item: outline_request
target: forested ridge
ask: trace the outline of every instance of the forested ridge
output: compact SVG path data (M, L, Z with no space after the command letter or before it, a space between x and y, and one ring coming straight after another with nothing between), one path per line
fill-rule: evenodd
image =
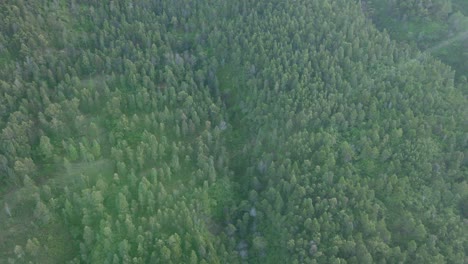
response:
M429 45L438 45L437 39L418 39L418 45L406 44L406 35L396 42L393 30L386 31L385 17L376 17L386 1L304 0L224 0L90 1L40 1L6 0L0 6L0 198L5 209L0 215L0 263L467 263L468 169L468 85L463 66L454 53L432 54ZM431 16L422 12L437 10L427 6L409 11L397 0L390 5L406 19L411 15ZM466 14L461 1L452 1L460 13Z

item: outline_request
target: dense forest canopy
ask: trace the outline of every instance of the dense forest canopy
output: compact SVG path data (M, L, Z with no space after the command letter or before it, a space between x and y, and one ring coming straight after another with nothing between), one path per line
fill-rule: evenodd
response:
M54 1L5 0L0 6L0 196L5 210L0 215L0 259L9 263L467 263L468 185L468 109L466 1L455 0L379 0L357 1L333 0L228 0Z

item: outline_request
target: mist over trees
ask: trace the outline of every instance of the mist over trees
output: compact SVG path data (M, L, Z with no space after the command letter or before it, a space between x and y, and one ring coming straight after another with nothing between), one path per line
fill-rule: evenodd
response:
M0 258L9 263L462 263L467 261L468 152L466 54L466 6L463 1L347 1L343 0L175 1L36 1L7 0L0 7L0 197L5 208L0 215Z

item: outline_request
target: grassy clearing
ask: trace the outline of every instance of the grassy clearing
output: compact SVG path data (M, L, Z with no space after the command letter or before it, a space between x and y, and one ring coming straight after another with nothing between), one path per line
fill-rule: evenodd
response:
M84 185L92 185L100 178L106 177L110 178L114 171L114 167L111 161L102 159L92 162L88 162L74 163L59 171L55 171L55 175L48 180L41 183L41 186L36 186L33 190L27 189L24 187L9 193L3 197L2 206L7 202L13 217L8 216L5 210L2 210L0 214L0 228L2 231L0 237L0 260L6 260L10 258L16 259L15 246L21 246L26 253L23 258L17 260L21 263L26 259L34 259L38 263L64 263L70 259L70 256L76 256L78 247L73 241L72 237L69 232L69 228L60 219L60 217L51 211L51 215L52 219L46 224L40 225L34 214L36 204L35 200L36 192L40 192L41 187L46 185L50 186L53 190L63 190L64 187L74 188L78 188ZM27 240L36 238L39 243L39 249L34 256L26 250ZM90 182L83 182L81 175L86 175Z
M77 254L76 249L78 248L69 234L67 226L51 213L51 219L48 223L40 224L34 213L36 204L34 191L39 189L31 190L24 187L6 195L2 202L2 207L7 203L11 213L11 218L6 212L6 210L2 210L0 216L0 228L2 231L0 237L0 259L5 261L9 259L17 259L18 263L26 263L26 259L35 260L35 263L64 263ZM28 239L37 239L38 243L37 250L32 250L27 248ZM18 245L24 252L24 254L17 254L22 251L15 251Z
M35 222L32 209L26 206L14 208L14 213L11 218L4 214L0 215L0 227L2 230L2 234L0 237L0 259L4 261L10 258L14 259L18 258L15 252L15 247L20 245L26 254L16 262L22 264L25 258L32 259L36 259L35 263L64 263L70 259L70 256L75 256L78 252L74 249L78 248L73 241L65 225L58 221L54 221L44 226L38 226ZM34 239L35 237L39 243L39 247L36 254L28 250L26 246L28 239Z

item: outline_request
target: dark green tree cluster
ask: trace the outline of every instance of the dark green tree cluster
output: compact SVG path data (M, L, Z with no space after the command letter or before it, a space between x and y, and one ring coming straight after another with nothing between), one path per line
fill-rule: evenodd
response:
M454 87L454 73L447 67L429 57L408 48L401 49L367 22L356 5L342 1L305 1L298 4L265 1L253 4L246 9L248 13L227 32L232 32L233 57L241 56L247 80L238 104L246 107L243 119L249 128L246 154L251 152L245 172L248 176L240 183L253 189L245 195L245 210L251 207L256 209L256 218L244 213L238 221L238 230L252 229L238 235L253 246L257 237L266 237L267 244L259 254L252 248L252 257L260 262L291 261L291 256L299 262L335 263L412 262L416 263L463 262L466 240L463 235L463 219L456 205L462 204L466 182L466 131L461 127L466 113L466 103L460 90ZM450 241L450 250L441 240Z

